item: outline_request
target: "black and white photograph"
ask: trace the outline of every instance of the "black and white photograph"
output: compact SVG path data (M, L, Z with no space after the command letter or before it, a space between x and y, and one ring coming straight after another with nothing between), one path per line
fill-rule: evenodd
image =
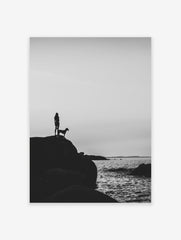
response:
M180 66L181 41L180 26L181 18L179 1L118 0L58 0L9 1L0 2L0 20L1 28L0 59L1 65L0 76L0 141L0 190L0 220L1 226L0 239L5 240L118 240L153 240L157 239L172 240L181 239L180 222L181 203L180 190L180 171L181 167L180 154L181 117L180 104L181 75Z
M80 38L60 38L32 37L30 41L29 91L30 131L30 202L84 202L151 203L151 198L151 38L147 37L134 38L108 38L104 37Z

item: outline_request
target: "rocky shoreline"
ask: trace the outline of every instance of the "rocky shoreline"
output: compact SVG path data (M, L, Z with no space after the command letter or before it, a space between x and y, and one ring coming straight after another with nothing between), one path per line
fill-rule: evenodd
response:
M117 201L106 195L96 190L97 173L97 169L95 163L90 159L94 156L90 156L79 153L74 145L68 140L62 136L51 136L47 137L36 137L30 138L30 202L117 202Z
M136 176L141 177L146 177L150 178L151 176L151 164L143 164L145 163L141 164L138 167L134 168L119 168L113 169L115 168L111 169L110 169L106 171L113 172L125 172L127 174Z

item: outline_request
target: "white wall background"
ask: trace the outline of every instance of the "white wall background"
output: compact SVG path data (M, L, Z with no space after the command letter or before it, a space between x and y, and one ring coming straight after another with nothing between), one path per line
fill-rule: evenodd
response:
M0 238L4 240L9 239L27 240L52 239L76 239L80 240L105 239L145 239L149 240L158 239L180 239L180 222L179 216L181 199L180 194L180 134L181 130L180 99L181 80L180 63L181 44L180 31L180 10L179 1L158 1L134 0L120 1L81 0L75 1L36 1L10 1L1 1L0 14L1 35L0 50L0 61L1 65L0 78L0 107L1 111L0 134L1 158L0 175L1 202L0 209ZM152 197L153 203L149 205L143 204L119 204L115 205L101 204L73 204L69 205L63 204L28 204L28 197L29 188L28 129L29 125L28 118L28 40L29 36L151 36L153 43L153 132L153 172Z

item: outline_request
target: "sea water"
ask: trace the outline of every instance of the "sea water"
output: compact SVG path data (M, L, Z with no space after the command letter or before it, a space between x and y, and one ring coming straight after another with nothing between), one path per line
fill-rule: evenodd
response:
M96 165L98 170L97 185L97 190L106 194L115 199L119 202L151 202L151 178L134 176L130 175L127 171L117 171L115 170L119 168L130 169L138 167L138 166L143 163L147 164L152 162L150 157L138 157L124 158L116 157L114 158L109 158L109 160L95 160L94 162ZM113 169L114 171L110 171Z

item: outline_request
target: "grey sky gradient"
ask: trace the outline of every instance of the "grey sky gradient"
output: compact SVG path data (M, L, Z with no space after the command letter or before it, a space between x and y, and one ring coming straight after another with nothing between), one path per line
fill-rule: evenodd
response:
M71 140L79 150L89 154L100 154L108 156L115 155L151 155L151 38L30 38L30 135L33 136L45 136L54 134L54 119L55 111L59 113L61 130L67 127L71 130L67 133L67 138Z

